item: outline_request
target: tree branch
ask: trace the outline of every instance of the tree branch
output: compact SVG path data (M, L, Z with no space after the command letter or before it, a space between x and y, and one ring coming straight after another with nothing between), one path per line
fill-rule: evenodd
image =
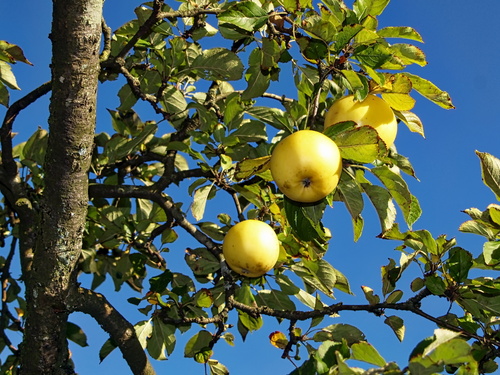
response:
M186 219L182 211L175 206L175 204L166 198L163 193L156 190L155 185L150 186L118 185L101 185L95 184L89 186L89 194L91 197L110 198L137 198L148 199L156 203L166 212L167 216L173 218L175 222L190 234L216 256L219 254L219 245L215 243L212 239L199 230L191 223Z
M52 85L50 81L43 84L12 104L7 111L4 118L0 131L0 135L2 154L2 163L4 166L6 173L11 177L17 175L17 166L13 158L12 151L12 129L14 121L21 111L49 92Z
M135 375L154 375L155 372L143 348L136 335L133 325L124 318L106 299L103 295L83 288L78 288L71 298L72 307L72 311L79 311L87 314L93 317L99 324L110 336L113 342L117 344L121 351L130 368Z

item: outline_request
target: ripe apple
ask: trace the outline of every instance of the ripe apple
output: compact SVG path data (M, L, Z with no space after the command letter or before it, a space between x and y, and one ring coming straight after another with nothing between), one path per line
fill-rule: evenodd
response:
M241 275L249 277L257 277L261 276L273 268L279 256L280 243L276 234L272 227L266 223L258 220L249 219L240 222L235 225L226 233L223 243L223 254L228 265L231 269Z
M278 187L289 199L299 202L308 203L315 202L322 199L333 191L337 186L342 170L342 159L338 148L334 141L322 133L311 130L300 130L290 135L279 142L274 149L270 161L270 170L273 178Z
M369 94L366 99L360 102L355 100L353 95L346 96L334 102L325 115L324 127L326 128L340 122L353 121L359 126L369 125L375 129L388 148L392 146L396 138L397 132L397 120L390 106L382 99L374 95Z

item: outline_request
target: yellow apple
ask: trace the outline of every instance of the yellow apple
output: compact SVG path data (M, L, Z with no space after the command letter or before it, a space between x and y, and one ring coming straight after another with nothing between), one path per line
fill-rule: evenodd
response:
M298 202L311 203L322 199L332 192L337 186L342 170L342 159L338 148L334 141L322 133L311 130L300 130L290 135L279 142L274 149L270 161L270 170L273 178L281 192L290 199Z
M270 225L264 222L250 219L242 221L233 226L225 235L223 243L223 254L228 265L231 269L241 275L249 277L257 277L261 276L273 268L278 259L280 246L280 243L275 232Z
M353 121L359 126L369 125L375 129L388 148L392 146L396 138L397 132L397 120L390 106L382 99L370 93L365 100L361 102L355 100L353 95L346 96L334 102L325 115L324 127L326 128L340 122Z

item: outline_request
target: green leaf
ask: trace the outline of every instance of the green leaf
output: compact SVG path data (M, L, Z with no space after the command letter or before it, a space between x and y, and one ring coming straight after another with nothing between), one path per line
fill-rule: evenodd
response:
M114 152L116 160L120 160L124 158L134 152L138 150L142 144L146 143L149 138L155 133L157 129L157 125L154 123L148 123L140 133L136 136L132 138L124 144L118 147Z
M158 293L162 293L166 290L169 283L172 282L173 278L173 273L169 270L165 270L163 273L157 276L150 278L149 282L150 284L150 291Z
M250 159L245 159L237 163L236 165L234 177L236 181L247 179L256 174L263 172L267 170L269 165L270 156L265 156L260 158Z
M153 331L153 325L151 324L151 320L145 320L135 324L134 328L136 333L136 335L142 347L145 349L147 346L148 339L150 338Z
M410 27L406 27L402 26L403 27L386 27L381 29L376 32L380 37L387 38L400 38L418 41L423 42L421 35L414 29Z
M225 366L221 363L213 359L208 359L208 363L210 371L210 375L229 375L229 371L226 366Z
M0 83L0 104L6 107L10 106L9 105L9 99L10 97L9 92L6 86L1 82Z
M405 329L404 322L402 319L397 316L388 316L384 321L384 323L388 325L393 331L400 342L402 342L404 338L405 333Z
M329 296L333 296L333 289L337 281L337 273L333 267L324 259L320 259L315 261L306 259L302 259L302 261L291 267L293 271L303 279L305 283L314 289L317 289Z
M260 329L263 324L263 320L261 316L257 316L251 315L245 312L238 310L239 321L246 329L250 331L254 331ZM251 291L249 284L244 284L236 291L235 295L235 299L239 302L251 307L256 307L257 305L255 298Z
M500 226L500 206L496 204L489 204L487 208L488 213L491 219L496 225Z
M421 209L417 198L411 194L405 181L399 174L395 173L386 166L372 168L372 173L386 186L391 195L397 203L403 214L405 221L410 229L421 214Z
M476 151L476 153L480 160L481 167L482 179L485 185L489 187L493 192L498 200L500 200L500 159L499 159L488 153Z
M484 223L478 220L469 220L459 225L459 230L463 232L476 234L485 237L489 240L495 240L497 232Z
M333 324L323 328L313 336L313 341L320 342L328 340L338 342L342 342L344 339L350 347L351 346L356 343L363 342L365 339L365 335L358 328L348 324L339 323L341 324Z
M147 343L147 351L154 359L159 360L167 360L166 354L169 355L173 352L175 345L176 339L174 334L176 329L173 325L163 323L163 321L157 316L153 316L153 329L150 337Z
M187 114L186 110L188 105L186 101L185 94L174 85L167 85L163 91L163 95L161 99L161 102L166 111L170 114L175 115L182 118L186 114Z
M305 241L321 238L324 234L321 224L321 220L326 204L327 203L322 202L318 204L307 205L303 205L293 201L285 197L284 201L284 205L286 216L291 226L297 234L299 238Z
M87 337L83 330L77 325L71 322L67 322L66 333L66 337L70 340L82 347L84 347L88 346Z
M238 2L227 10L218 16L219 22L226 27L230 27L235 26L249 32L253 32L264 26L268 19L268 15L266 11L255 3L251 1L245 1L241 2Z
M459 247L453 247L449 252L449 257L446 263L449 273L454 280L458 283L462 283L467 279L469 271L473 264L472 257L471 253ZM499 250L498 255L499 257L498 262L500 262L500 247L497 249ZM483 253L484 255L484 248ZM486 255L485 258L486 261Z
M422 95L436 104L446 109L451 109L455 108L452 103L451 99L448 93L440 89L435 85L431 82L416 75L406 72L402 74L407 76L411 81L414 89Z
M194 195L193 202L191 206L191 212L196 221L200 221L203 218L207 201L211 192L214 187L213 182L212 184L203 186L200 188L196 189Z
M11 89L20 90L15 77L9 64L3 61L0 61L0 82L1 82Z
M241 99L245 101L258 97L265 93L268 88L270 84L270 75L263 72L260 66L250 66L246 74L246 79L248 83L247 87L241 95Z
M201 288L195 295L194 298L195 304L199 307L207 308L212 306L214 301L211 291L205 288Z
M212 49L204 50L201 55L195 58L188 69L184 71L190 73L194 71L201 77L206 80L223 80L227 81L234 80L238 80L243 76L244 67L238 56L233 52L224 48L214 48Z
M443 279L436 275L432 275L425 278L425 284L426 286L432 294L440 296L444 295L444 294L446 290L446 286L444 283Z
M345 78L345 83L350 91L354 92L356 99L360 100L360 101L365 99L368 92L369 87L368 86L368 82L366 78L360 74L351 70L342 70L341 72L343 77Z
M403 64L408 65L415 63L421 66L427 65L426 57L422 50L414 45L401 43L402 44L395 44L390 47L396 57L400 59Z
M128 84L125 84L118 92L118 96L120 100L120 105L118 108L119 111L123 111L123 112L127 111L133 107L139 99L137 98Z
M489 241L484 243L483 248L484 263L489 266L494 266L500 263L500 241Z
M279 290L272 289L270 290L259 290L254 298L259 306L267 306L271 307L276 310L284 310L295 311L296 307L287 294Z
M376 185L366 184L362 184L363 189L372 203L376 210L381 224L382 232L386 232L387 230L391 229L395 221L396 215L396 210L393 202L392 197L388 191L382 187Z
M184 350L184 357L191 358L195 357L196 354L205 350L209 345L213 339L213 337L211 333L205 330L201 330L189 339L187 343Z
M373 16L377 16L381 14L387 5L391 0L356 0L353 5L353 9L356 14L360 20L362 20L369 15Z
M366 298L370 305L375 305L379 303L380 301L380 297L374 293L373 289L367 286L361 286L363 292Z
M99 353L99 359L101 363L113 350L117 348L117 345L113 343L114 342L110 339L108 339L103 345L100 350Z
M372 163L379 156L381 148L380 139L376 130L370 126L361 126L346 131L336 135L333 139L339 148L341 155L343 159L350 160L361 163Z
M341 31L337 33L335 41L333 53L337 54L348 45L351 40L363 29L363 26L359 24L349 25L343 27Z
M28 61L24 54L23 50L19 46L7 42L0 39L0 60L2 60L11 63L15 63L16 61L25 63L29 65L34 65L29 61Z
M410 131L417 133L424 137L425 137L423 124L419 117L415 114L413 112L407 111L394 111L397 117L407 126Z
M205 248L190 249L186 249L185 260L188 265L192 270L194 274L199 276L208 275L220 269L220 263L216 257Z
M460 335L460 333L446 329L442 329L440 328L441 329L436 329L434 332L434 339L425 349L422 354L424 356L428 355L434 350L441 345L452 340Z
M395 290L388 296L387 297L385 302L388 303L396 303L402 298L403 294L404 293L400 290Z
M291 134L293 131L293 126L289 122L284 111L280 109L276 108L271 108L258 106L254 106L246 109L246 113L253 117L270 125L279 130L288 130Z
M352 359L353 359L380 366L380 367L385 366L386 362L385 360L372 345L364 341L356 343L351 346L352 352Z
M48 137L48 133L45 129L38 128L28 140L27 140L23 149L23 159L28 159L34 161L39 165L43 166L47 147Z

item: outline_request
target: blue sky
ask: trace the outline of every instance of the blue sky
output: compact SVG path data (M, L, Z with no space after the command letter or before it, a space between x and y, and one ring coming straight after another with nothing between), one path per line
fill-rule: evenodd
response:
M491 153L499 157L498 118L499 105L497 64L500 59L500 35L495 17L500 11L500 1L484 0L475 3L467 0L393 0L379 19L381 26L413 26L426 42L420 46L426 54L429 65L423 68L417 67L412 70L450 93L457 109L445 111L415 94L417 104L414 110L423 121L426 135L425 139L401 126L396 144L400 153L410 158L420 181L408 180L412 193L419 198L424 213L413 229L428 229L436 236L443 233L457 237L459 245L477 255L481 252L482 240L472 235L460 234L456 228L468 217L460 211L473 206L483 209L496 198L481 182L479 162L474 150ZM364 212L365 228L362 238L353 245L350 219L344 207L338 203L325 217L325 224L334 233L326 259L348 277L356 298L337 293L337 302L364 303L360 286L367 285L379 292L381 285L379 268L386 264L389 257L399 258L393 250L399 243L374 238L380 231L378 220L370 206ZM51 2L47 0L0 2L0 39L20 45L34 67L17 64L14 70L23 92L12 92L12 101L20 97L49 79L50 44L47 36L50 30ZM262 331L249 335L244 345L235 330L236 346L232 347L222 342L216 346L214 357L228 366L232 374L284 374L293 370L291 363L280 358L281 352L270 345L267 336L274 330L286 331L287 325L277 326L273 319L266 319ZM420 318L401 315L406 323L406 337L401 345L382 319L361 312L342 314L340 318L329 319L328 323L350 323L358 326L386 359L402 362L420 339L431 335L435 327ZM71 347L80 374L102 374L129 373L128 368L117 350L99 365L97 352L107 337L96 323L81 314L76 314L70 319L81 326L89 337L90 348ZM176 351L168 361L153 363L158 372L203 374L203 367L190 359L183 359L183 344L195 331L180 336ZM19 116L15 124L20 139L29 135L38 125L46 129L48 95ZM105 16L112 30L134 17L133 8L141 3L136 1L105 0ZM116 84L100 85L98 128L110 126L106 108L117 107ZM107 293L109 298L133 323L146 318L124 300L133 294L125 289L120 295ZM433 299L427 306L438 315L445 315L448 306ZM196 246L187 240L185 244L176 246L178 258L182 258L183 246ZM176 264L174 248L166 256L168 264ZM419 273L414 269L412 274L400 282L403 286ZM99 291L113 291L109 280ZM208 207L215 214L216 207ZM307 329L307 323L300 327Z

